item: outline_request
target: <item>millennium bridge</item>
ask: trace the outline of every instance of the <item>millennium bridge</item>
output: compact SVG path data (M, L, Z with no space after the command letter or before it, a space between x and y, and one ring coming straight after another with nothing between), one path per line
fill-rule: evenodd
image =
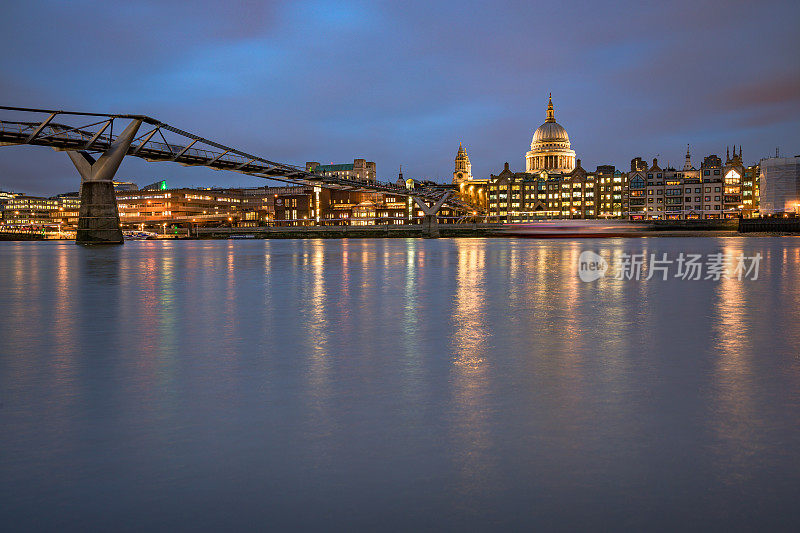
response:
M67 153L81 177L81 201L76 242L83 244L123 243L113 181L115 174L125 156L133 156L152 162L168 162L234 172L292 184L351 191L386 193L413 198L423 213L422 228L424 236L438 237L437 213L444 206L470 212L475 208L452 196L450 191L421 190L410 189L386 182L373 182L323 175L295 166L266 159L201 137L144 115L89 113L4 106L0 106L0 146L24 145L43 146Z

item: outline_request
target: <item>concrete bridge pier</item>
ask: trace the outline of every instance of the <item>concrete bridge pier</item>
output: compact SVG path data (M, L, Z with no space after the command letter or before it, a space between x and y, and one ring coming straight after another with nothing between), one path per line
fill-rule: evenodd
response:
M433 206L428 206L423 200L417 197L413 197L419 208L423 211L422 228L422 236L425 238L439 238L439 228L438 217L437 215L445 201L450 197L451 192L447 191Z
M82 178L80 191L81 201L76 239L77 244L122 244L123 240L113 182L113 178L143 121L134 119L102 155L96 160L86 151L66 151Z
M438 219L437 215L432 215L424 214L422 221L422 234L424 238L439 238L439 228Z

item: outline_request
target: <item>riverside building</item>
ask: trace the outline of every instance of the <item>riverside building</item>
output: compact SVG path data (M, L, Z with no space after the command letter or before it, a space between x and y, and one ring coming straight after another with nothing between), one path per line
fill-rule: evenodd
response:
M760 166L760 182L761 186L760 203L761 214L773 216L800 214L800 156L785 158L776 157L762 160Z
M671 167L661 168L656 158L650 167L642 166L642 159L638 157L631 161L631 170L628 175L628 215L631 220L680 220L733 218L742 213L741 192L743 171L740 154L735 158L728 156L726 166L722 165L721 159L714 154L706 157L698 170L692 166L690 153L688 147L683 169L677 170ZM724 176L728 177L729 183L725 183ZM752 184L750 194L754 191Z
M596 200L598 195L596 174L584 171L578 158L575 169L567 173L558 172L554 173L543 170L534 173L528 172L512 172L506 162L504 170L497 175L491 175L488 181L488 208L487 217L489 221L515 223L547 218L597 218Z
M736 147L734 146L732 158L728 152L726 155L726 162L722 174L724 176L723 183L723 218L735 218L739 216L744 207L742 189L744 179L744 167L741 154L741 145L738 154L736 152Z
M117 199L120 222L123 228L150 227L161 225L233 225L243 218L241 208L243 201L242 195L225 190L180 188L155 190L117 191Z
M58 199L23 195L10 195L0 203L0 214L3 226L11 229L25 228L34 229L51 228L59 224L57 215L61 206Z
M627 175L622 173L612 165L602 165L597 167L596 173L597 189L596 204L597 202L597 213L599 218L621 218L627 212L628 208L627 204L628 200Z
M377 178L375 162L369 162L364 159L354 159L353 163L321 165L319 162L306 162L306 170L320 174L324 176L358 180L370 182L375 182Z

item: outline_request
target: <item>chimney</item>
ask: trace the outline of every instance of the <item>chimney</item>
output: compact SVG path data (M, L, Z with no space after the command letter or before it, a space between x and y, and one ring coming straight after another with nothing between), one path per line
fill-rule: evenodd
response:
M504 170L508 171L509 169L509 164L507 161L504 166Z

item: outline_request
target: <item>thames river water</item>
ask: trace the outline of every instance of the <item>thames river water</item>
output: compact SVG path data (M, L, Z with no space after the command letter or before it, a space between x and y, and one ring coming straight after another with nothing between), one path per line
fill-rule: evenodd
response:
M797 530L800 516L800 238L698 237L554 241L501 239L138 241L119 247L84 248L67 242L0 243L0 530L106 530L511 530ZM595 282L582 282L577 273L577 256L589 249L613 263L628 254L762 256L757 279L700 279L614 279L611 272Z

